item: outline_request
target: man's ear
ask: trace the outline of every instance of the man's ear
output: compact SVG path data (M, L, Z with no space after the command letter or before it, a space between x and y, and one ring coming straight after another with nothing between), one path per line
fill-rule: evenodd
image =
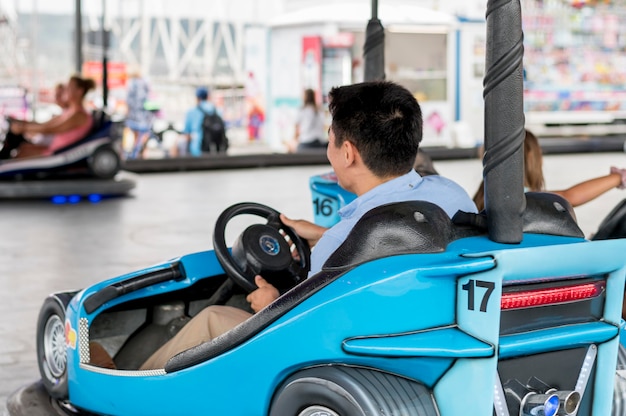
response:
M358 151L354 145L354 144L347 140L345 140L342 145L342 153L344 160L345 166L350 166L354 164L358 156Z

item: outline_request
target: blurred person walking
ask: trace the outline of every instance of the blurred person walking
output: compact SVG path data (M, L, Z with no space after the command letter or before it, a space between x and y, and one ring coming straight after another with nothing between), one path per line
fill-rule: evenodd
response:
M253 102L250 110L248 114L248 138L250 142L258 141L261 136L261 129L263 124L265 120L265 115L262 108L257 102Z
M141 158L143 149L148 138L154 117L154 113L145 107L150 91L149 85L145 79L141 77L138 71L132 71L130 75L126 101L127 101L127 113L125 123L126 127L132 132L133 141L131 151L127 156L130 159Z

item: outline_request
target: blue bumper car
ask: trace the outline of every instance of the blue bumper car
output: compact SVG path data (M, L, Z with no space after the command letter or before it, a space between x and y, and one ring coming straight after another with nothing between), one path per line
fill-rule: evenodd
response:
M523 241L514 247L491 241L477 222L452 221L437 206L421 201L385 205L368 213L318 274L303 281L307 266L308 248L279 221L277 212L256 204L240 204L226 210L216 224L213 250L184 256L74 292L53 293L44 303L38 321L37 356L42 380L15 393L8 402L9 415L170 415L174 414L361 415L479 415L556 414L559 408L578 415L611 415L624 283L626 239L586 242L560 197L548 194L528 194ZM172 357L162 369L142 371L139 365L202 308L214 304L241 305L256 272L273 277L285 292L277 301L231 331ZM255 224L244 231L230 250L223 241L225 223L238 214L255 214L267 218L267 224ZM114 368L104 368L92 361L95 344L103 347L115 362ZM270 255L262 242L271 240L281 256ZM293 261L288 247L295 242L301 258ZM280 230L292 236L288 244Z

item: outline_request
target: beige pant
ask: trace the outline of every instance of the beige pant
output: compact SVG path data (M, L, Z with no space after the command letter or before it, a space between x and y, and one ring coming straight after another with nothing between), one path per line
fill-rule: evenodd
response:
M152 354L140 368L140 370L158 369L163 368L168 360L175 355L190 348L211 340L216 337L228 331L246 320L253 315L235 307L214 305L204 309L193 318L171 339Z

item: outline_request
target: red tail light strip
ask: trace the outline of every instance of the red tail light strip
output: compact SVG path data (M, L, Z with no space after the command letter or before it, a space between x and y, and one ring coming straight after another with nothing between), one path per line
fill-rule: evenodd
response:
M501 300L501 309L505 310L520 309L541 306L557 304L593 298L598 296L605 290L606 282L602 281L593 282L556 288L540 289L517 292L503 293Z

